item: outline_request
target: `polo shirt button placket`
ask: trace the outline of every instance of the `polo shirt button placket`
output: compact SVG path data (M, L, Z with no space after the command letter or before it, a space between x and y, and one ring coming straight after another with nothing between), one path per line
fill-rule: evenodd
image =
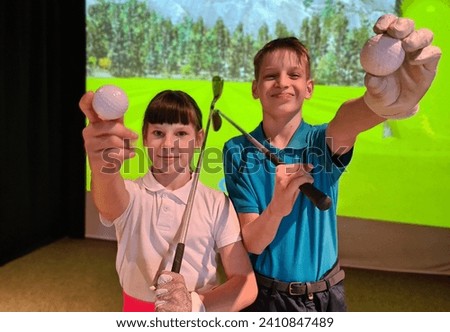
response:
M162 195L161 193L162 203L162 208L164 212L167 212L169 209L168 205L167 207L167 202L165 202L166 197L167 199L167 195L168 194L164 193Z

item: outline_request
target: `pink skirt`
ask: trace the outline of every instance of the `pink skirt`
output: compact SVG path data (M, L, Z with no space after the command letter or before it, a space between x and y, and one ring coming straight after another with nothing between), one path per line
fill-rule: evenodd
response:
M127 294L123 291L123 312L155 312L155 306L154 302L147 302L133 297Z

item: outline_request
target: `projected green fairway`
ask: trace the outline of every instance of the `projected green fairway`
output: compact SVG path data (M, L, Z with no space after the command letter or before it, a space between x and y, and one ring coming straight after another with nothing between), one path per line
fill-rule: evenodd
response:
M443 207L450 183L449 166L450 154L448 150L441 147L450 145L450 138L443 136L445 123L442 119L448 118L446 108L428 108L429 101L425 99L421 111L416 117L406 120L388 123L392 131L391 136L387 136L384 125L380 125L361 135L356 145L353 161L341 180L338 210L339 215L408 223L416 223L434 226L448 226ZM161 89L184 89L196 99L204 114L204 125L206 125L212 94L211 82L205 81L184 81L140 79L99 79L89 78L87 90L95 90L103 84L115 84L123 88L129 96L130 106L125 117L125 124L136 132L141 133L143 113L149 100ZM250 97L250 83L225 82L223 94L216 106L235 120L246 130L251 130L260 123L261 115L259 103ZM307 122L318 124L330 121L340 104L347 99L361 96L364 88L316 86L313 98L304 104L304 117ZM201 179L205 184L224 191L221 152L224 141L239 134L233 127L224 122L219 132L210 131L208 139ZM140 139L137 143L137 156L121 167L124 177L132 179L144 174L148 168L148 160ZM434 129L441 122L442 130L431 130L431 123Z

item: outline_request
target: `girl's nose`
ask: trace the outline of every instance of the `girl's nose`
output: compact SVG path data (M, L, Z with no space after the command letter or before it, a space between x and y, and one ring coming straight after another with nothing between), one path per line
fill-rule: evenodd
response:
M166 148L173 148L174 146L174 141L175 141L172 135L165 135L164 139L162 143L162 146Z

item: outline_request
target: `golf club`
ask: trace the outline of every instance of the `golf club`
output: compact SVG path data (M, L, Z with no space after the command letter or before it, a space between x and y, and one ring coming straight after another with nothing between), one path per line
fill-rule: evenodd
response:
M212 78L213 98L210 106L210 110L205 132L205 133L196 167L193 173L192 182L192 186L190 190L186 206L182 218L181 225L182 229L181 230L180 241L177 245L174 257L174 259L171 271L179 274L184 253L185 243L189 226L190 218L197 186L198 184L200 172L202 165L205 148L211 122L213 121L213 129L216 130L220 129L220 124L218 127L217 118L217 114L213 120L213 117L215 104L222 94L223 86L223 81L219 76L215 76Z
M310 183L303 183L299 188L312 202L318 209L322 210L326 210L330 208L332 203L331 198L319 190ZM276 166L284 163L276 156L276 155L272 153L262 144L238 125L231 119L218 109L214 110L214 114L217 114L220 118L224 118L233 126L239 131L259 150L264 153L267 158ZM213 125L216 123L221 125L221 121L216 120ZM213 114L213 118L217 118L217 116ZM220 127L216 128L213 129L217 131Z

